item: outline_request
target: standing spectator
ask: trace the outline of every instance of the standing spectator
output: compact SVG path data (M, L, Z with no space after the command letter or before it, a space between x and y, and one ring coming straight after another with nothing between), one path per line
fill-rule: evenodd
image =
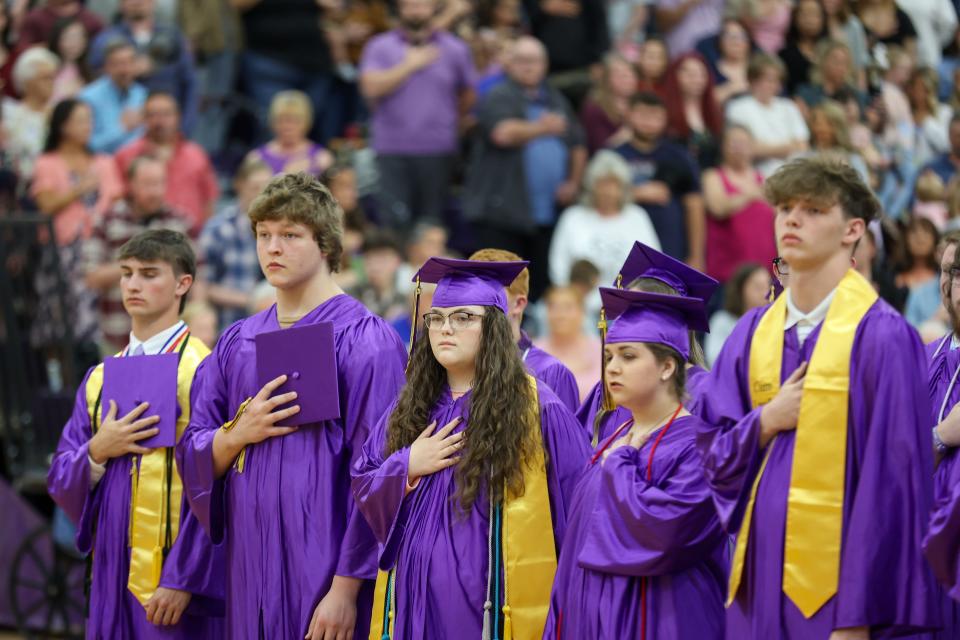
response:
M694 49L699 40L717 34L720 30L725 4L724 0L656 0L655 19L658 29L665 34L671 58L673 58Z
M747 93L749 89L748 76L748 68L752 45L747 29L741 22L729 18L724 20L721 32L717 38L717 54L714 58L706 57L710 61L714 82L714 94L716 102L722 107L728 100Z
M241 61L241 82L247 92L265 113L275 95L281 91L296 89L305 93L311 101L314 114L312 137L324 144L338 135L341 116L338 103L335 99L335 80L330 49L321 27L326 11L324 4L315 0L231 0L232 6L240 11L243 26L245 47Z
M364 270L364 281L353 293L354 297L376 315L391 323L408 314L407 297L397 286L397 274L403 260L400 244L389 231L372 231L364 240L362 251Z
M797 94L802 106L811 107L817 106L825 100L840 101L845 94L851 93L859 97L859 93L856 87L857 74L849 47L845 43L826 40L818 46L816 65L811 72L809 82L798 87Z
M948 128L952 113L952 109L938 100L937 75L932 69L918 68L912 74L907 85L907 95L913 119L913 159L915 167L920 167L932 161L939 155L949 150Z
M102 30L104 25L101 19L94 13L86 8L81 0L46 0L43 4L31 10L26 16L20 29L18 46L22 48L37 44L43 45L47 43L57 21L63 18L76 18L82 23L87 33L88 39L92 39Z
M896 3L909 17L916 31L918 60L920 65L934 69L938 68L942 59L942 50L954 39L958 25L958 21L956 5L949 0L900 0Z
M872 57L877 60L882 58L883 47L894 45L901 47L909 54L912 59L916 59L917 53L917 31L910 17L896 5L895 0L859 0L856 5L858 15L864 27Z
M611 138L625 126L630 97L636 92L638 85L637 73L632 64L620 54L610 53L604 58L603 71L598 85L585 100L580 113L580 120L584 130L588 149L591 154L607 146Z
M792 95L802 85L810 81L810 74L816 60L817 45L828 35L827 18L823 5L817 0L799 0L793 10L790 29L787 34L785 47L778 53L785 67L787 95Z
M826 15L828 36L833 40L843 42L849 47L858 76L857 87L862 90L866 88L866 77L865 72L871 63L870 51L867 44L866 33L863 25L852 9L853 0L823 0L823 7Z
M378 210L381 221L398 230L407 230L411 222L422 217L440 221L445 209L454 157L457 151L460 120L471 109L474 99L474 69L469 49L462 40L446 32L434 30L430 23L436 9L436 0L399 0L399 28L373 38L364 50L361 66L360 87L372 110L372 145L378 156L380 200Z
M414 225L407 239L406 252L406 261L398 271L398 287L409 294L413 292L414 288L412 281L415 274L430 257L448 257L449 251L447 245L448 239L448 232L443 225L426 221L422 221Z
M96 296L85 286L81 271L81 246L90 236L94 223L123 193L123 186L112 157L92 153L89 147L92 124L91 108L86 104L74 99L67 99L56 106L52 114L44 152L37 160L31 188L31 194L40 212L52 218L61 269L69 288L73 334L78 344L79 360L95 362L99 354L96 344L98 330L95 312ZM56 264L40 264L37 285L38 299L44 304L52 304L57 281L52 272ZM53 310L39 312L38 317L52 317ZM37 328L38 333L43 334L45 329Z
M118 38L126 39L136 50L135 68L138 81L151 91L163 91L175 96L181 110L183 131L190 134L196 119L199 103L193 56L188 42L176 25L159 22L156 18L154 0L121 0L119 21L103 30L92 43L90 54L90 64L93 69L100 69L105 63L105 51L108 42Z
M535 302L546 288L548 251L557 213L556 204L569 205L576 199L587 157L583 136L569 104L559 92L545 83L547 62L545 49L537 39L526 37L516 40L510 54L508 68L509 80L493 89L480 104L478 114L480 132L468 173L463 202L465 216L474 225L476 245L501 248L526 257L531 261L530 299Z
M144 105L144 135L118 151L116 157L121 173L125 176L134 159L142 155L149 155L164 163L166 168L166 202L175 209L187 215L187 225L193 238L197 237L207 219L212 215L214 206L219 195L219 187L216 174L206 153L199 145L184 138L180 126L180 115L177 102L172 94L159 91L150 93Z
M785 68L779 59L763 54L756 54L751 61L749 73L750 94L737 99L728 105L726 114L728 123L738 124L748 129L754 137L754 154L758 162L758 167L765 176L771 175L787 158L806 151L808 147L809 131L798 108L791 100L780 97Z
M576 381L581 403L600 378L602 362L602 346L599 339L585 331L585 311L584 300L573 287L552 287L545 293L547 328L547 335L533 341L534 346L550 354L562 363L573 375Z
M703 200L700 193L699 170L694 160L685 149L666 139L667 113L665 105L654 93L640 93L632 99L629 119L632 139L615 149L629 164L632 172L633 201L648 211L658 236L663 252L685 262L698 269L704 268L705 226Z
M726 283L724 290L723 308L710 316L710 330L705 337L704 350L707 364L712 366L727 339L733 331L740 318L749 310L766 304L771 290L771 275L767 267L760 264L748 262L740 266Z
M142 109L147 96L147 90L136 82L135 48L123 38L112 40L104 47L104 75L80 92L79 98L90 105L94 120L90 146L94 152L112 153L141 135L143 118Z
M129 165L127 176L129 187L127 197L118 201L96 222L90 239L85 242L82 251L82 266L86 286L99 293L99 322L107 352L117 352L127 344L130 330L130 318L124 308L120 285L121 269L116 255L121 246L137 234L145 230L162 228L185 233L187 225L182 213L174 211L164 199L166 177L164 163L156 158L140 156Z
M590 68L599 64L610 46L604 0L524 0L523 4L530 21L530 33L542 42L547 52L551 85L563 93L575 108L579 107L590 86Z
M668 133L677 141L684 145L702 168L715 166L718 154L718 141L723 125L723 114L716 102L713 84L706 62L699 53L691 52L679 57L672 63L667 75L665 103L668 111Z
M308 96L301 91L288 90L277 93L273 98L270 105L269 122L274 137L268 142L250 152L249 157L261 161L271 168L274 174L305 172L318 177L333 164L333 156L327 149L307 138L313 122L313 110Z
M61 100L75 97L92 79L87 60L89 42L86 31L78 18L66 18L58 21L51 33L48 49L60 58L60 67L54 81L53 95L50 100L50 108Z
M620 155L610 150L602 150L593 157L586 169L583 201L568 208L561 215L550 246L549 262L551 282L555 285L568 285L572 266L577 260L588 259L599 269L599 281L613 283L635 241L659 250L661 245L646 210L633 203L631 169Z
M256 242L247 213L253 200L261 193L274 174L268 166L254 159L247 159L241 165L234 177L234 188L237 195L236 201L225 208L207 222L200 236L199 245L201 281L205 283L209 301L216 307L221 331L247 315L254 287L264 278L257 259Z
M18 57L13 69L13 81L21 100L5 99L3 103L3 127L6 137L3 147L11 158L18 173L25 178L32 176L35 161L43 149L46 136L50 101L54 88L54 81L59 65L59 59L44 47L36 46L26 50Z
M727 15L736 17L743 21L749 28L753 41L760 50L771 55L776 55L784 46L786 33L791 24L791 13L792 3L788 0L728 0L726 10Z
M774 211L764 198L762 187L764 177L753 167L753 138L749 130L742 126L731 125L724 132L722 144L722 160L718 168L705 171L703 175L703 188L707 213L706 273L720 282L726 282L743 263L770 265L777 254L774 236Z

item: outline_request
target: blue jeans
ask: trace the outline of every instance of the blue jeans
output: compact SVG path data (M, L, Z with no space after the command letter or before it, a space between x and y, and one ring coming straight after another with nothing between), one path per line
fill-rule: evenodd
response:
M342 116L341 111L341 103L336 91L335 77L332 72L309 72L258 53L248 51L243 53L241 69L241 79L246 92L259 106L264 114L268 113L271 100L278 92L293 89L302 91L310 98L314 111L314 120L310 137L325 146L329 140L340 134ZM263 138L270 138L269 134Z

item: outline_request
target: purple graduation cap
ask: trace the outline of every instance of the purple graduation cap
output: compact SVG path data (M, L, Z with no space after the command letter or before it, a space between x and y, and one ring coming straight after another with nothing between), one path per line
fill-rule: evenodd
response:
M340 417L339 393L333 325L330 321L258 334L255 339L258 387L262 388L266 383L282 375L288 375L288 380L275 391L274 396L294 391L299 395L293 404L300 406L300 412L282 422L283 426L293 426L315 423Z
M508 309L506 289L530 262L524 261L498 262L490 262L433 257L428 260L414 277L415 282L437 283L436 289L433 295L433 307L450 307L470 305L494 306L506 313Z
M687 361L690 355L690 330L708 331L708 321L704 301L698 298L634 291L612 288L600 288L600 294L607 317L613 321L606 335L606 344L629 342L658 343L674 349Z
M679 295L696 298L708 302L720 285L718 281L678 260L636 241L621 269L614 286L618 288L628 287L631 282L640 277L656 279L676 290Z
M107 358L104 362L104 374L101 405L103 417L107 415L110 400L116 402L118 420L145 401L150 405L141 417L159 416L160 421L151 427L160 429L157 434L139 441L138 445L148 448L172 447L176 445L176 422L179 408L177 401L177 377L179 358L177 353Z

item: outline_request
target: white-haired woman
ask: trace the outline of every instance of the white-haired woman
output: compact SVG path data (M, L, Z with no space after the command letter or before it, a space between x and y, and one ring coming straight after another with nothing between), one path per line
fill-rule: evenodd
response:
M50 102L54 87L54 81L60 66L60 59L45 47L35 46L27 49L17 58L12 71L13 82L16 92L22 97L19 101L9 98L4 99L2 110L2 120L6 141L5 148L12 160L19 175L25 179L32 176L35 161L42 151L47 132Z
M593 157L585 172L583 201L566 209L560 217L551 243L549 259L551 281L556 285L568 285L571 267L577 260L586 259L593 263L600 271L600 281L606 284L612 283L635 240L659 250L659 239L646 211L632 202L630 167L616 152L603 149Z
M328 150L307 138L313 122L313 110L309 97L301 91L288 90L277 93L272 100L269 112L270 125L274 136L269 142L250 152L249 156L259 160L271 168L274 174L305 172L318 177L333 164L333 156Z

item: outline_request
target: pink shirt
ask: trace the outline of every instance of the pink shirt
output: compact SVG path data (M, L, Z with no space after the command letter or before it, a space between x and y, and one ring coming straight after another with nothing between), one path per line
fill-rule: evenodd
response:
M75 200L54 215L54 228L57 244L61 246L69 245L79 237L85 239L89 237L94 223L115 201L123 196L124 189L114 161L109 155L95 155L90 169L99 177L99 189L94 193ZM74 187L79 177L72 174L67 164L58 152L40 154L35 164L31 193L35 198L38 193L49 192L64 194Z
M585 400L600 377L602 365L601 341L595 336L583 335L579 344L572 348L570 347L561 348L551 342L549 335L533 341L534 345L558 359L572 372L576 381L581 403Z
M198 144L185 140L179 140L166 166L166 202L171 208L184 212L189 218L191 235L197 237L219 195L219 186L215 172L205 151ZM153 144L143 137L130 143L118 151L115 156L122 178L126 181L127 171L133 160L138 156L152 153Z

